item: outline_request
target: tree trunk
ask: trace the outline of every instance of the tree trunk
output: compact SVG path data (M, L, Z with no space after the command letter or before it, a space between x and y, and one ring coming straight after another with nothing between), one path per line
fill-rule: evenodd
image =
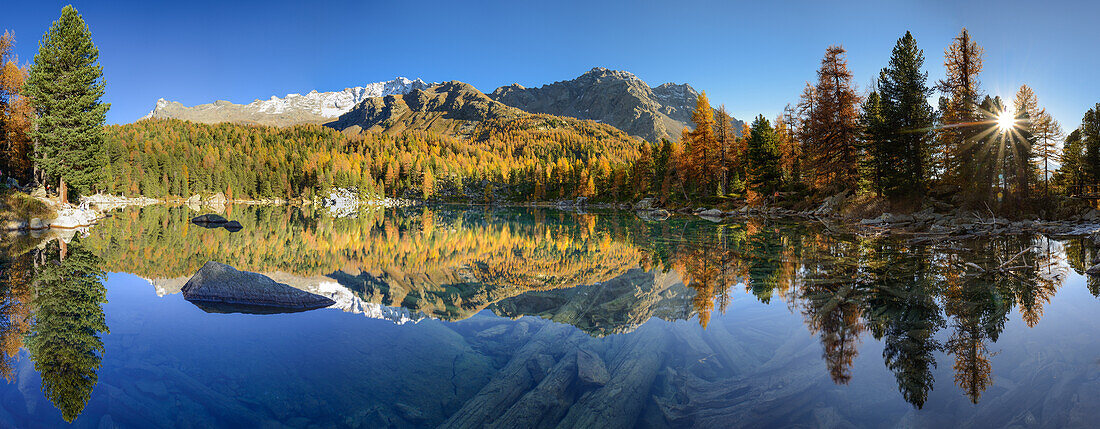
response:
M59 195L61 204L68 204L68 188L67 184L63 178L59 178Z

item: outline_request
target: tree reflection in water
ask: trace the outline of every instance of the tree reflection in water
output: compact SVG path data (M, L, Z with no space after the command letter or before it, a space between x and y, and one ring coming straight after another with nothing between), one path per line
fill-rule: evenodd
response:
M954 382L974 404L992 383L991 343L996 342L1014 307L1029 328L1039 323L1044 309L1066 279L1070 267L1081 273L1096 256L1087 241L1080 239L1061 242L1040 236L1005 236L960 242L918 244L887 235L866 237L849 234L836 234L799 225L750 221L740 227L728 225L719 228L736 233L699 233L687 239L671 253L687 285L698 294L693 301L701 325L705 328L717 302L723 312L733 286L739 284L764 304L780 296L790 308L802 311L806 327L819 337L827 370L835 383L848 384L862 334L866 332L884 343L883 362L894 373L901 395L916 408L922 408L933 386L937 352L953 356ZM1100 295L1096 279L1087 281L1092 295ZM938 341L935 334L950 327L947 341Z
M84 409L97 382L104 346L100 335L108 331L102 306L106 301L106 291L101 281L106 278L99 257L84 247L78 237L68 243L58 240L50 241L45 246L16 257L7 263L2 278L0 312L0 341L4 360L0 368L8 382L12 381L11 362L24 342L35 369L41 376L43 393L61 412L64 421L72 422Z
M189 229L188 210L150 206L105 220L87 241L111 270L134 272L146 278L188 276L207 260L220 260L250 271L276 271L332 277L364 302L403 307L446 320L464 319L487 308L512 318L533 313L581 326L586 319L590 335L630 332L659 306L665 318L696 317L704 329L712 322L715 311L726 312L738 286L764 304L786 305L821 343L823 359L831 379L840 385L852 381L852 366L867 335L883 344L882 361L893 374L902 397L916 408L923 407L934 385L938 356L951 356L955 384L975 403L992 383L991 344L997 341L1014 309L1030 328L1039 324L1045 307L1068 277L1068 268L1081 273L1097 258L1093 243L1086 239L1055 240L1031 235L925 242L888 234L864 236L836 232L812 223L757 219L716 224L678 216L664 222L644 222L625 212L582 214L540 210L412 210L365 212L352 219L332 218L292 208L246 208L236 215L246 227L241 233ZM580 306L582 298L569 293L577 287L606 284L614 279L653 279L628 272L635 267L680 275L682 293L658 288L636 288L627 281L611 284L616 291L635 291L627 295L602 297L598 307ZM1092 277L1087 284L1092 295L1100 295L1100 284ZM617 312L618 316L585 315L589 312ZM631 326L613 325L608 321L630 321ZM680 312L658 304L673 302Z

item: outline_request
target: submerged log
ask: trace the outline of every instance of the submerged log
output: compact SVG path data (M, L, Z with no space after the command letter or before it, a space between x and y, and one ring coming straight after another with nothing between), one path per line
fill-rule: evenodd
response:
M275 281L261 274L238 270L228 265L210 261L194 274L182 288L183 297L208 312L235 312L264 314L270 313L303 311L332 306L335 302L329 298L301 290Z

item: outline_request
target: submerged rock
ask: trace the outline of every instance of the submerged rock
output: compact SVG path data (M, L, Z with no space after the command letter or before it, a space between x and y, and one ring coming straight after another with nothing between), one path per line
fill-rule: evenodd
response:
M328 298L301 290L275 281L261 274L238 270L230 266L216 262L210 261L191 277L181 290L185 299L210 312L274 313L304 311L331 306L336 302Z
M587 350L577 350L577 367L578 377L583 383L592 385L601 386L605 385L611 378L604 362L599 356L592 352Z

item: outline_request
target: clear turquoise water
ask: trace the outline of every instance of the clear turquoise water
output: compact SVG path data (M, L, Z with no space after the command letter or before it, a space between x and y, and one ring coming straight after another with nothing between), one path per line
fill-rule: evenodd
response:
M414 211L335 219L308 212L248 208L232 214L246 225L242 232L192 229L186 208L159 208L118 215L67 246L88 249L108 274L102 284L108 301L99 307L109 330L90 333L104 344L88 398L48 398L30 346L23 345L9 359L11 381L0 384L0 427L65 427L62 408L69 407L77 427L808 427L1089 427L1100 413L1100 300L1079 266L1096 252L1086 240L1018 237L971 243L908 244L907 239L834 236L809 226L776 222L718 225L690 218L649 225L620 212L583 215L543 211ZM173 292L171 280L207 258L278 276L308 290L324 279L349 291L359 305L275 315L205 313ZM987 266L1035 244L1013 275L957 277L961 261ZM11 258L51 258L48 246ZM378 316L381 311L414 319L402 324ZM10 271L7 304L18 301ZM34 299L27 299L30 318L39 315ZM318 236L300 248L287 244ZM9 315L4 329L19 330Z

